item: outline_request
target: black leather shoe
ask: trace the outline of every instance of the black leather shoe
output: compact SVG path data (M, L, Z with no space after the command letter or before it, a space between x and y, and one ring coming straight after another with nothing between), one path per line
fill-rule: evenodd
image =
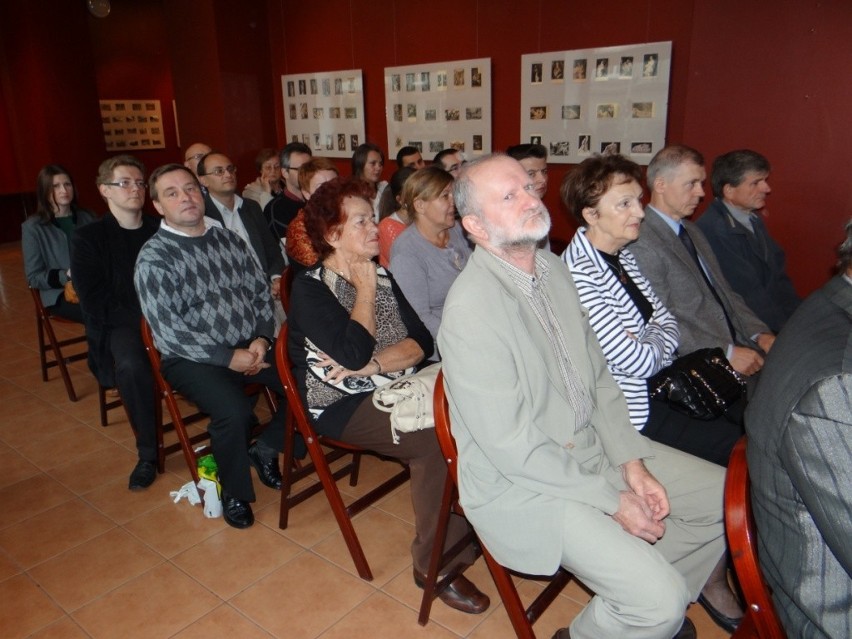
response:
M680 629L673 639L697 639L697 632L695 627L692 621L686 616Z
M722 629L729 633L733 633L736 629L743 618L742 616L735 618L729 617L725 615L711 604L707 598L701 593L698 598L698 602L706 611L712 620Z
M254 516L251 507L249 503L229 495L223 491L222 497L223 515L225 520L230 526L241 529L252 526L254 522Z
M570 635L568 627L557 630L551 639L570 639Z
M458 575L437 597L450 607L468 614L480 614L489 608L490 602L489 597L483 593L469 580L463 575ZM415 570L414 575L415 584L422 589L426 578Z
M256 442L248 448L248 454L250 462L257 472L259 478L263 484L276 490L281 490L282 484L282 477L279 466L277 453L272 459L263 457Z
M128 488L134 491L141 490L149 487L155 480L157 472L156 465L152 462L140 460L130 475L129 479Z

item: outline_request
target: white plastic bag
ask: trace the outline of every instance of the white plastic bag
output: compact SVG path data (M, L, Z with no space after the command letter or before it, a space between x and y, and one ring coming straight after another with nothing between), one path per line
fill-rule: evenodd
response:
M198 489L202 490L204 494L203 500L204 502L204 515L208 518L217 518L222 516L223 511L221 499L218 494L217 485L214 481L205 478L201 478L198 483Z

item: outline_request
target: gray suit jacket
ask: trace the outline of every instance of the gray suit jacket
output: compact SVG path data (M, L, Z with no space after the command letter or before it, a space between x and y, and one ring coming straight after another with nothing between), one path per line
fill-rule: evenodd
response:
M267 225L262 211L256 201L244 199L239 214L248 234L250 244L259 258L261 267L269 280L273 276L280 276L285 268L285 263L278 243ZM208 193L205 197L205 215L217 221L224 226L224 219Z
M609 514L617 511L620 489L594 470L652 455L650 444L631 426L624 397L610 373L565 264L553 254L543 252L551 271L544 285L564 334L570 355L584 386L596 405L589 423L575 425L574 407L568 400L556 356L532 309L496 258L478 246L446 298L438 341L443 358L453 429L459 451L460 496L466 515L496 559L510 568L534 574L552 574L560 564L567 501L585 504Z
M709 289L698 267L678 237L653 209L647 208L639 239L629 246L643 275L649 280L653 289L664 305L676 318L680 331L679 354L683 355L701 348L719 347L725 350L731 338L724 314ZM732 291L708 243L696 225L684 219L683 224L692 239L697 251L710 273L710 277L735 329L737 345L758 348L750 337L762 332L768 332L769 328L755 316L739 295Z
M799 638L852 637L852 285L838 276L803 302L781 332L767 358L756 391L746 413L747 451L761 563L788 636Z

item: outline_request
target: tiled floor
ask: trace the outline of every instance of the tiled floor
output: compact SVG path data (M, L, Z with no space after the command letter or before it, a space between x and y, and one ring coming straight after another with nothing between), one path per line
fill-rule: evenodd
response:
M70 403L55 368L46 384L40 380L32 302L24 280L20 250L19 245L0 245L0 606L0 636L52 638L214 638L243 639L266 637L305 639L433 637L509 638L514 636L487 570L480 561L467 573L492 597L492 607L482 616L463 615L436 601L430 623L423 629L416 622L420 591L413 585L408 547L414 529L407 485L357 517L355 524L375 577L370 584L358 578L324 496L317 495L293 510L287 531L277 528L278 494L258 483L257 523L249 530L233 530L220 519L204 519L201 508L173 502L168 495L190 477L180 454L170 457L165 472L147 492L130 493L125 486L135 460L132 434L122 411L112 411L108 428L99 426L95 382L82 361L71 366L79 401ZM546 638L573 618L590 596L573 583L536 625L538 636ZM703 639L726 638L695 605L689 611ZM387 464L368 460L360 485L367 486L394 469ZM528 597L539 585L526 581L519 586L523 597Z

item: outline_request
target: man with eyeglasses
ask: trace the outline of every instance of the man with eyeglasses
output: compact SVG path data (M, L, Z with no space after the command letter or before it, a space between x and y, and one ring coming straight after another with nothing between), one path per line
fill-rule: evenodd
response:
M211 152L213 148L203 143L197 142L190 145L186 150L184 154L184 165L192 171L197 177L198 173L197 168L199 160L205 155Z
M142 247L158 228L157 219L143 214L145 195L145 167L137 158L127 155L120 155L104 161L100 164L96 184L110 211L101 218L79 229L72 236L71 267L83 314L89 350L88 363L101 386L118 389L136 436L138 462L130 476L128 486L130 490L141 490L151 485L156 477L157 447L155 421L155 402L154 383L149 361L142 342L140 330L141 309L133 284L133 272L136 259Z
M305 144L297 142L292 142L283 147L279 154L281 175L284 188L265 206L263 213L269 227L276 239L280 240L286 237L287 228L299 211L306 205L298 181L299 168L312 159L312 150Z
M215 220L241 237L247 245L264 272L271 287L272 298L278 299L280 279L285 263L278 244L269 229L257 202L245 199L236 194L237 186L236 167L226 155L216 152L211 152L202 157L198 163L197 172L200 181L208 190L205 200L205 215Z
M254 465L262 482L273 489L282 489L278 453L283 445L286 408L283 388L275 367L272 345L273 313L266 277L242 240L205 214L205 206L196 177L180 164L168 164L153 171L150 180L151 200L163 219L159 230L138 255L134 280L145 315L162 355L162 373L174 388L211 417L208 429L222 487L223 516L230 526L247 529L255 520L250 503L256 501L250 469ZM244 394L245 384L262 383L278 395L279 406L267 429L249 446L246 438L254 420L253 400ZM188 307L197 312L186 313Z
M435 155L433 163L438 165L451 174L454 179L458 177L459 171L466 161L462 152L457 149L451 148L446 148Z

